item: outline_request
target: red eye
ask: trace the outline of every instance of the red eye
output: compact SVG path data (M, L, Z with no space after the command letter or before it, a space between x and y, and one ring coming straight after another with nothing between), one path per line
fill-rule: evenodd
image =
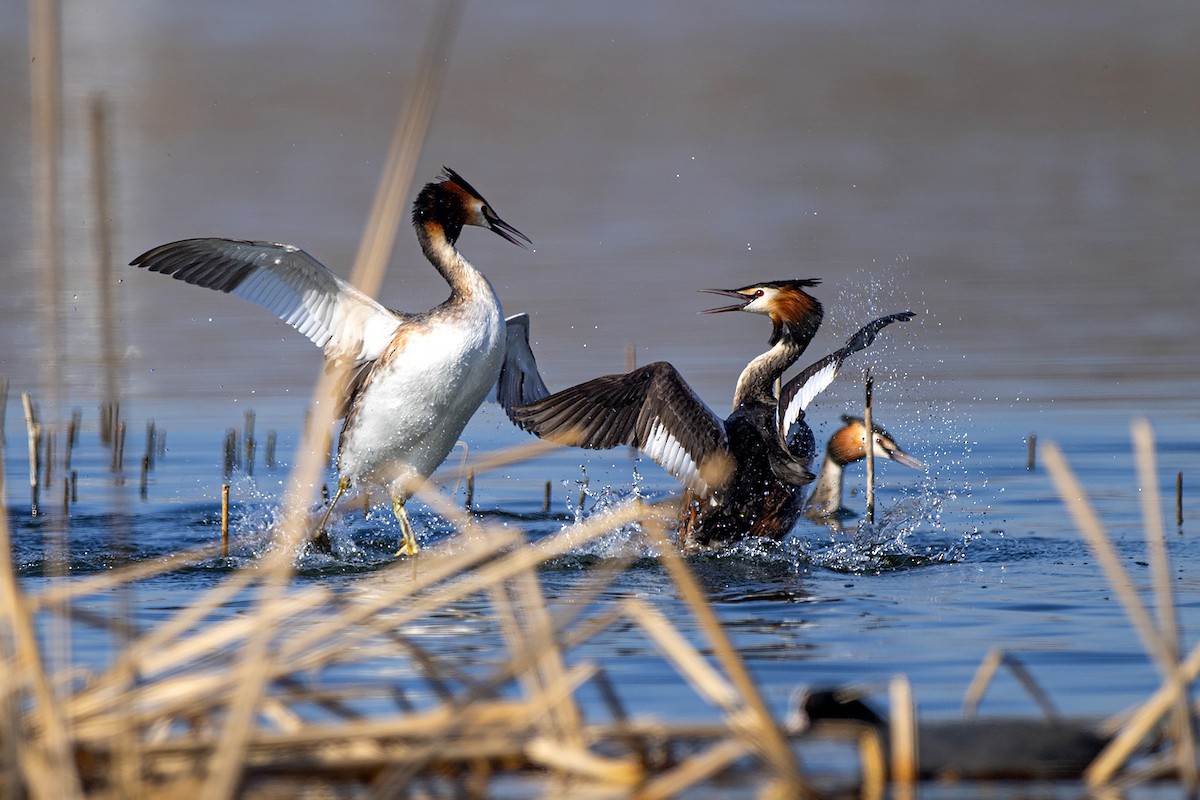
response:
M764 290L760 289L758 289L755 293L754 297L760 297L764 295Z

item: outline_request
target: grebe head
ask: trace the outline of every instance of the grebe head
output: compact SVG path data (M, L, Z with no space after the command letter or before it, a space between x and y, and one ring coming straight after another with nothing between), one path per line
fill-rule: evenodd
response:
M823 308L816 298L804 291L804 287L811 287L820 284L820 279L795 279L757 283L737 289L701 289L702 292L737 298L739 303L705 310L700 313L718 313L730 311L741 311L767 315L775 327L770 343L774 345L785 331L796 341L806 344L815 333L823 317Z
M843 414L842 419L845 424L831 436L828 446L829 455L842 466L866 458L866 424L862 418ZM922 470L926 468L923 462L902 450L890 434L878 425L874 425L874 435L872 439L874 457L889 459L915 470Z
M425 185L414 202L412 216L414 226L440 227L449 241L455 243L464 225L473 225L490 230L513 244L524 247L532 243L529 238L500 218L482 196L467 182L453 170L443 166L444 174L439 180Z

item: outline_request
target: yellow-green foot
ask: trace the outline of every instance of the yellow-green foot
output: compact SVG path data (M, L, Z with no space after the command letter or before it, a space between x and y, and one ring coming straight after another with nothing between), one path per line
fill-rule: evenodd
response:
M416 555L419 549L414 529L404 507L404 501L393 499L393 512L401 526L402 538L400 547L395 554L396 558L402 555Z

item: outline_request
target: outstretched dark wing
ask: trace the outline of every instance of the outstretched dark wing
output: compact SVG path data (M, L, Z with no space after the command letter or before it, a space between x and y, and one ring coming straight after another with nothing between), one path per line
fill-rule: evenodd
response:
M322 348L330 358L346 358L358 365L377 359L391 343L403 319L327 269L309 254L291 245L215 238L196 238L161 245L135 258L130 264L192 284L240 296L265 308Z
M544 439L571 446L601 450L631 444L701 496L706 496L726 481L733 468L723 422L701 401L670 363L656 362L624 374L603 376L556 393L534 403L514 409L512 416L518 425Z
M785 438L792 425L797 421L814 398L832 383L846 358L870 345L880 330L894 322L910 320L916 314L906 311L879 318L869 323L854 334L843 347L812 364L788 381L782 388L778 403L778 418L780 435Z
M529 316L522 313L506 318L506 349L496 389L496 399L509 417L515 422L514 410L519 406L532 403L548 396L549 392L538 370L536 360L529 344Z

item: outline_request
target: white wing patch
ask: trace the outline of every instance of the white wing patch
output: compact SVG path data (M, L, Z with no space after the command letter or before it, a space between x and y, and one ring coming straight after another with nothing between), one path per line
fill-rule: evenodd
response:
M802 385L785 410L780 428L784 432L788 431L815 398L831 384L838 374L840 366L840 360L834 360L816 372Z
M709 486L700 476L700 469L694 458L665 426L659 418L654 418L646 440L640 448L644 454L687 486L694 488L702 495L708 494Z

